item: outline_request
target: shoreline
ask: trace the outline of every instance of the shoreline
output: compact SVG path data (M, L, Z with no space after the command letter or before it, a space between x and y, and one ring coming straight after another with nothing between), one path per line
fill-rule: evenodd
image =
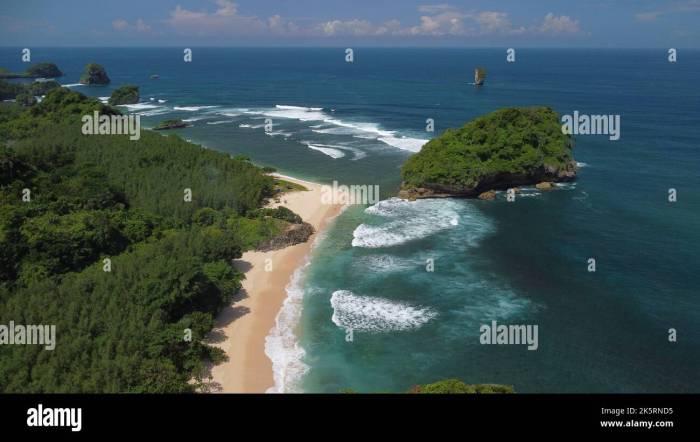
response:
M212 391L223 393L264 393L276 386L272 361L266 353L266 339L276 325L278 316L288 296L287 287L291 284L296 272L304 268L317 237L321 235L331 220L341 213L343 205L322 205L321 184L278 174L271 174L277 178L303 185L309 191L294 191L282 194L279 203L270 203L268 207L284 206L298 214L315 229L315 233L305 242L270 252L248 251L233 263L245 275L241 289L233 298L231 304L223 309L217 317L208 343L223 350L230 359L210 368Z

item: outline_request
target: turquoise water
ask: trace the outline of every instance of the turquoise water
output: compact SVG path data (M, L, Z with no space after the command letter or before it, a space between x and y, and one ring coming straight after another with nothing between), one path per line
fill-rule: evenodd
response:
M516 64L506 64L504 49L355 49L355 64L344 63L344 49L194 49L193 63L183 63L180 49L33 49L34 59L55 61L67 74L62 83L76 84L83 64L95 60L105 66L114 83L107 87L72 86L89 95L105 97L119 84L139 84L144 102L129 109L142 115L146 126L171 117L187 118L193 126L177 133L213 149L247 155L257 163L276 167L282 172L327 183L379 185L383 201L373 208L351 207L338 218L315 249L309 265L298 274L267 351L274 360L279 388L288 391L333 392L346 388L369 392L406 390L413 385L455 376L472 383L489 382L512 384L520 392L700 392L700 338L699 261L696 255L700 245L700 147L698 141L700 51L682 51L676 64L667 63L664 50L519 50ZM560 113L621 114L621 140L613 142L605 136L576 136L575 157L582 165L576 182L551 192L527 191L515 201L429 200L409 203L391 199L400 185L399 172L402 162L435 134L425 131L426 118L434 119L437 133L504 106L549 105ZM494 320L504 324L537 324L540 344L534 352L521 345L480 345L479 327ZM0 49L0 66L21 69L18 50ZM482 65L490 71L485 88L471 86L473 67ZM273 118L273 133L263 132L264 118ZM678 202L667 202L669 187L678 190ZM591 256L598 262L595 274L586 270ZM668 342L668 328L676 328L678 341ZM352 342L346 342L346 328L353 328ZM425 271L429 258L434 261L434 272ZM150 73L159 73L160 80L147 80Z

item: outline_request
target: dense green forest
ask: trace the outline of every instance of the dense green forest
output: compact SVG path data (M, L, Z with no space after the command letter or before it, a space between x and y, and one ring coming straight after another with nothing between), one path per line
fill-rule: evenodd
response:
M534 184L540 181L558 181L571 179L575 176L576 164L572 157L572 136L563 134L558 116L551 108L505 108L475 119L458 129L449 129L425 145L420 152L409 158L402 167L403 189L407 191L418 188L425 188L444 193L468 196L473 196L485 190L511 187L517 185Z
M243 276L232 265L232 260L283 230L287 222L298 222L297 216L286 209L260 210L266 199L272 197L281 185L249 161L206 149L175 137L144 130L139 141L130 141L128 135L82 135L80 117L96 110L110 115L120 111L62 87L49 92L42 102L25 108L15 103L0 103L0 324L56 324L56 345L52 352L39 345L0 345L0 392L192 392L201 387L205 364L223 359L223 352L201 343L219 309L228 303L239 287Z

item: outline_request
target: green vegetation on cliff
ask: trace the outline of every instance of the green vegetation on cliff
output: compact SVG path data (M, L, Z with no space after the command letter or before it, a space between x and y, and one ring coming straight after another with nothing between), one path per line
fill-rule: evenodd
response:
M496 393L511 394L516 392L511 385L493 384L467 384L458 379L446 379L429 384L413 386L407 393L418 394L483 394ZM358 392L347 387L339 392L351 394Z
M138 86L129 85L125 85L120 87L113 91L108 101L110 105L115 105L134 104L138 103L140 99L139 90Z
M14 83L0 80L0 100L16 99L18 95L35 97L33 96L40 96L44 95L51 90L60 87L60 84L53 80L47 81L36 81L32 83Z
M47 62L43 62L34 65L28 68L26 72L29 77L38 78L42 77L47 78L52 78L59 77L63 76L63 72L53 63Z
M448 129L443 134L427 143L420 152L409 158L402 167L403 193L409 196L426 189L425 196L438 194L462 196L474 196L483 191L537 183L541 181L565 181L575 178L576 165L572 155L572 140L570 135L563 134L558 116L551 108L540 107L536 108L512 108L502 109L478 118L457 129Z
M110 83L110 79L107 74L105 69L100 65L96 63L88 63L85 67L83 72L79 80L80 84L95 85L104 85Z
M43 62L31 66L23 73L13 73L4 68L0 68L0 78L51 78L60 77L64 75L54 63L47 62Z
M50 352L39 345L0 345L0 392L190 392L201 386L206 362L222 360L222 352L203 343L203 337L211 330L217 313L239 289L242 276L231 264L245 251L280 233L294 215L286 210L258 211L266 199L274 196L275 180L250 162L185 142L181 138L144 131L137 142L124 135L85 136L81 132L81 116L92 112L119 113L116 109L62 87L48 93L43 101L25 110L14 103L0 103L0 324L56 324L56 348ZM191 189L192 201L184 201L185 189ZM30 201L23 200L25 189L30 191ZM109 271L105 271L105 258L111 259Z
M448 379L429 384L416 386L411 389L410 393L433 394L477 394L500 393L515 393L513 387L508 385L494 384L467 384L457 379Z

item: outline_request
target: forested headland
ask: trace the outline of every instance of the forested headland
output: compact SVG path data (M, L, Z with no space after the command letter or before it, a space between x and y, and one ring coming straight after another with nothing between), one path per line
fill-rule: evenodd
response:
M0 103L0 324L56 324L56 349L50 352L38 345L0 345L0 392L195 392L201 386L206 363L221 361L224 352L204 344L201 339L212 329L215 316L239 289L243 275L232 266L232 261L283 231L296 217L283 210L258 210L283 186L246 159L208 150L175 137L144 130L139 141L131 141L127 135L82 135L80 117L90 113L119 114L118 110L63 87L49 91L42 102L25 107L10 102Z

